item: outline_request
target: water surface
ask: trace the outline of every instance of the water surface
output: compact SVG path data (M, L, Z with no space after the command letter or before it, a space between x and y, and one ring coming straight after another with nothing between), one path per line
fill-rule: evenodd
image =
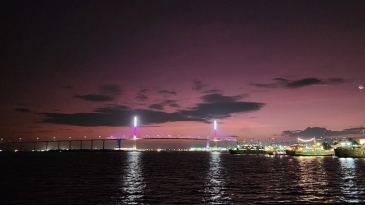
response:
M11 154L1 153L0 158L0 204L118 204L278 204L359 203L365 203L365 159L360 159L329 157L300 157L257 155L231 155L227 153L207 152L128 152L106 153L48 153L15 153Z

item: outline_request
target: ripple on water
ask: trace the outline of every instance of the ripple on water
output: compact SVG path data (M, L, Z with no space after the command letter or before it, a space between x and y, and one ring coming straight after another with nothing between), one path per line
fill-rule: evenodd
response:
M2 193L1 204L119 204L278 204L356 203L365 203L365 159L341 159L334 157L275 157L260 155L233 155L220 153L198 152L121 152L119 153L36 153L0 155L0 193Z

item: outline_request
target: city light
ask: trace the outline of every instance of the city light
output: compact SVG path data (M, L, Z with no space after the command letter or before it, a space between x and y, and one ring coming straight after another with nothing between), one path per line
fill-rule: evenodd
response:
M314 140L314 138L313 138L306 140L304 140L299 138L297 139L303 142L309 142Z

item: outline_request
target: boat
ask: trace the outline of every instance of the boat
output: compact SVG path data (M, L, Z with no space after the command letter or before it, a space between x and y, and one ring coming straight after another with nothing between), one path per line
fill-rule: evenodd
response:
M265 150L260 146L255 146L241 145L237 145L237 147L231 148L229 150L230 154L247 154L265 154Z
M359 139L359 141L357 141L351 138L349 138L346 140L341 142L337 142L332 145L333 149L334 147L335 156L342 158L348 158L346 157L357 158L365 158L365 126L363 130L362 130L364 137L364 139Z
M346 145L339 146L335 146L334 153L335 151L335 156L339 157L340 158L345 158L349 157L354 158L365 158L365 144L359 145L358 144L350 145L344 144Z
M292 145L286 150L286 154L292 156L332 156L333 154L334 153L329 150L324 150L323 148L313 147L308 147L304 145L296 144L294 145Z
M326 150L321 147L319 147L316 143L315 137L309 140L301 140L299 137L298 140L309 142L307 141L314 141L314 143L312 147L309 147L303 144L296 144L289 146L290 147L286 150L286 154L292 156L333 156L333 152L329 150Z
M365 158L365 126L362 130L362 131L364 138L357 141L351 138L348 138L346 141L338 142L331 146L334 148L335 156L342 158L348 158L346 157L357 158Z
M284 146L281 146L277 145L278 146L272 145L267 145L269 146L265 146L264 149L265 150L265 154L274 155L286 155L286 150Z
M286 155L286 150L276 150L271 154L274 155Z

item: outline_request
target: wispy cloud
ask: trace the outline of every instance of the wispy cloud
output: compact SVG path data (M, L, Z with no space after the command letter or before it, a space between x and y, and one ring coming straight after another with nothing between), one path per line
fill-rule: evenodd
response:
M164 100L164 101L160 103L156 103L149 106L149 108L159 110L163 110L165 106L173 107L174 108L178 108L180 107L176 102L175 100Z
M138 92L136 97L134 98L140 101L144 101L148 100L148 98L146 94L148 90L147 89L143 89Z
M77 98L82 99L86 101L98 102L102 102L113 101L114 99L114 98L108 95L100 94L91 94L89 95L75 95L74 98Z
M29 113L32 111L26 108L17 108L13 110L24 113Z
M101 85L99 88L99 93L94 94L76 95L75 95L72 97L82 99L86 101L97 102L106 102L115 100L115 97L122 94L122 90L120 89L118 85L112 84L108 84L104 85Z
M99 89L101 91L99 92L103 94L115 96L116 95L120 95L122 94L122 90L120 89L118 85L114 84L104 84L106 85L101 85Z
M174 91L164 90L160 90L159 93L165 95L176 95L176 92Z
M208 87L208 84L205 84L200 81L196 80L194 80L193 83L193 90L200 91L201 91L205 88Z
M61 88L66 89L70 90L74 88L74 87L70 85L66 85Z
M317 85L331 85L338 84L346 82L344 79L340 78L318 79L320 78L305 78L297 80L291 80L283 78L275 78L273 83L263 84L251 83L250 85L261 88L267 88L272 89L277 88L281 88L296 89L301 88L306 86Z

